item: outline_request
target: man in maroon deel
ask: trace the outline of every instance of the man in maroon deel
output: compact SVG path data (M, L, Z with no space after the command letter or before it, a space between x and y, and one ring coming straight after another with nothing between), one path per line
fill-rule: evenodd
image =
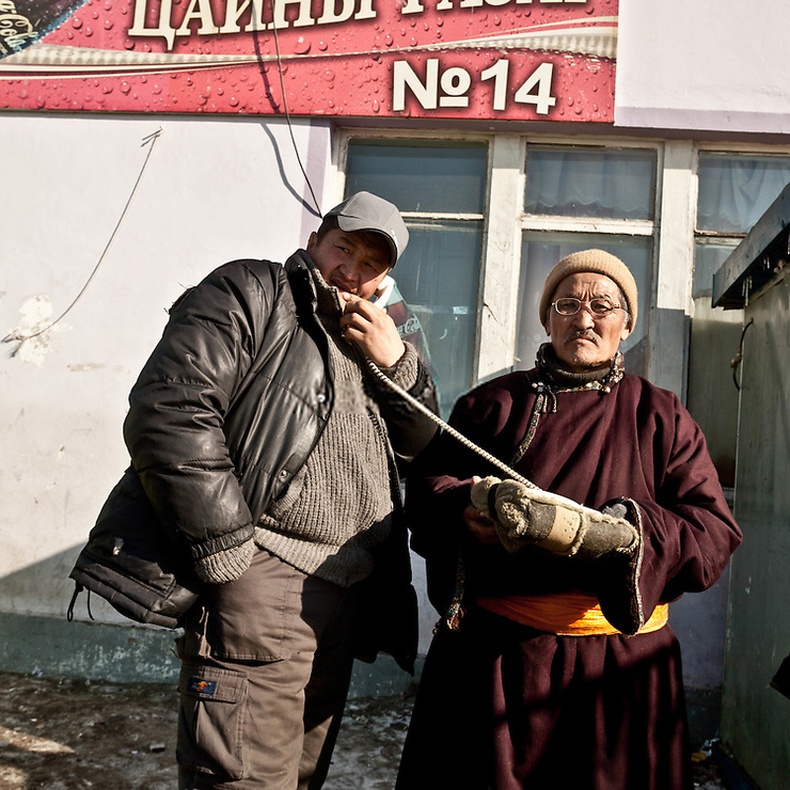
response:
M625 263L602 250L584 250L563 258L548 275L540 303L540 318L551 340L540 348L534 369L510 373L478 387L457 401L450 421L455 428L508 465L527 482L510 479L446 433L436 437L411 469L406 492L413 548L426 558L430 600L443 615L427 657L401 764L397 788L404 790L444 787L477 789L687 790L692 784L679 643L668 621L668 604L687 592L704 591L719 578L743 536L726 503L701 431L675 395L625 371L619 344L629 336L637 320L637 286Z

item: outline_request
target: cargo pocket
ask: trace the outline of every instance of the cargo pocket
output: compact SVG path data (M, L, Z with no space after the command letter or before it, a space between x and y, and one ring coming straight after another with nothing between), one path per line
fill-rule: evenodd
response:
M247 772L243 747L243 731L247 717L249 680L241 673L207 666L183 666L179 680L180 705L177 750L177 763L185 769L223 779L234 780L245 778Z

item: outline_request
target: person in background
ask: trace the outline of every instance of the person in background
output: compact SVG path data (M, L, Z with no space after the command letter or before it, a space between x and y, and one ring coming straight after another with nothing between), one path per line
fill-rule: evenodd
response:
M133 465L161 523L179 540L204 588L198 603L185 615L177 644L181 665L177 756L180 788L320 788L326 776L348 691L354 657L372 662L380 650L391 653L402 668L413 673L417 635L416 605L400 498L400 465L414 457L434 435L436 426L372 373L367 361L435 412L434 384L413 346L402 341L391 317L370 301L406 246L409 234L396 207L374 194L359 191L328 212L305 246L284 263L238 259L217 269L175 303L163 335L132 389L124 434Z
M425 331L416 313L403 297L394 279L388 275L384 281L380 299L376 299L376 304L382 307L393 320L401 338L405 342L409 342L415 349L436 382L436 370L431 356Z
M701 431L675 395L625 371L620 347L637 321L637 286L627 266L615 256L594 248L566 256L549 272L540 301L540 319L551 341L540 347L534 369L507 374L477 387L457 401L449 422L459 431L515 471L521 480L511 479L446 433L437 436L409 470L406 503L414 550L426 558L430 600L442 615L426 659L396 783L399 790L443 787L505 790L567 787L582 790L688 790L693 787L679 643L668 621L668 604L685 593L703 591L717 581L743 536L726 503Z

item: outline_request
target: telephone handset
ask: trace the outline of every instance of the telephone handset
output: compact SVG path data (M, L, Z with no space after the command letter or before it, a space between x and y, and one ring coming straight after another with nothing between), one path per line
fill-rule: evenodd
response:
M374 303L380 303L380 307L385 307L389 300L395 286L395 280L390 275L386 275L382 280L377 290L369 300Z

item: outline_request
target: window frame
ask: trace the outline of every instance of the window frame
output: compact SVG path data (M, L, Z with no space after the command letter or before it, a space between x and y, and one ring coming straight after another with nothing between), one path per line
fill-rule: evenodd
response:
M476 359L476 380L481 381L513 369L516 352L519 283L521 264L521 239L523 231L585 233L599 233L648 237L652 240L653 256L651 263L651 291L648 301L652 307L655 300L659 238L663 176L663 147L661 141L625 140L617 138L553 135L498 134L491 137L490 200L487 206L497 205L497 210L487 212L482 279L483 284L480 317L479 353ZM526 159L530 145L621 150L628 148L654 151L656 155L656 173L654 201L654 216L652 220L630 220L536 215L524 211L524 192L526 185ZM646 334L652 350L651 328L648 315L643 318L647 324ZM678 279L676 272L669 280Z
M485 213L458 212L410 211L403 210L402 215L406 221L453 221L482 223L483 243L482 245L474 325L470 388L480 380L478 369L481 356L481 304L485 303L485 275L487 254L488 225ZM352 128L345 128L337 136L333 154L334 181L338 188L335 197L337 201L342 200L345 188L346 166L350 142L361 138L386 142L394 140L403 141L405 135L389 130L364 130ZM486 186L483 200L486 207L492 205L492 142L495 135L475 133L441 134L428 131L422 132L414 130L409 132L408 139L417 142L424 141L436 141L485 143L488 148L486 167Z
M693 281L695 245L699 237L696 228L699 154L703 151L736 155L790 155L790 146L707 142L691 139L621 137L614 133L597 135L542 133L502 130L483 132L353 127L337 127L333 145L333 183L337 200L342 199L349 140L360 138L390 140L434 140L487 142L489 149L484 215L425 212L404 212L405 219L483 220L483 239L472 368L473 385L513 369L517 331L518 293L522 232L526 230L650 236L653 247L648 315L639 318L647 323L647 377L657 385L672 390L685 401L687 395L690 323L694 312ZM532 215L523 211L527 153L529 145L626 149L653 149L656 153L655 205L653 220L620 220Z

